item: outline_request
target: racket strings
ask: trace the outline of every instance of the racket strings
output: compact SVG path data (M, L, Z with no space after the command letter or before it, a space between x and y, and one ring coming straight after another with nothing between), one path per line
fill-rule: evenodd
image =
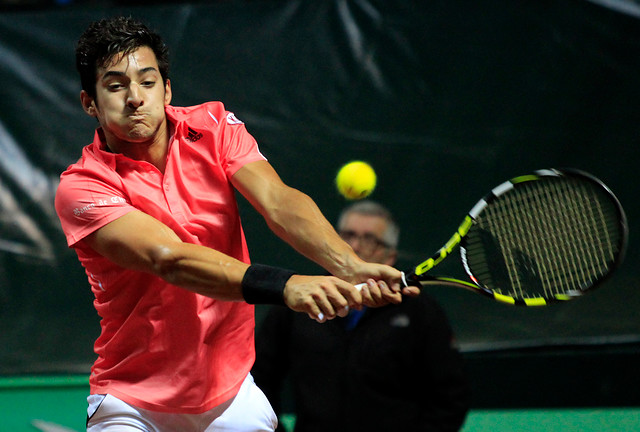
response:
M580 183L576 191L582 192L583 203L592 203L580 208L576 207L572 207L572 211L576 218L585 228L583 231L585 243L583 250L584 254L578 256L581 265L580 269L583 280L594 276L598 277L607 272L609 266L615 259L616 252L615 247L618 243L611 237L611 221L616 219L612 217L611 211L606 213L601 202L593 189L589 190Z
M476 223L467 240L467 263L475 278L497 292L507 294L517 298L553 297L578 293L608 272L618 252L619 239L616 208L609 198L592 187L571 179L552 179L523 183L491 201L477 218Z
M564 198L562 209L556 206L548 208L549 218L544 220L545 224L545 231L554 233L553 242L547 244L545 249L541 250L539 256L545 256L551 269L549 282L544 291L546 297L562 292L579 290L582 283L588 277L587 272L580 257L588 253L590 249L588 244L588 240L583 234L589 231L579 230L581 213L579 211L580 205L584 202L581 196L567 196L555 187L551 197L544 197L551 200L555 196ZM538 199L539 208L543 208L548 203L541 199Z
M614 246L609 231L608 217L603 210L602 204L593 188L588 188L580 182L573 182L570 189L564 191L565 182L556 181L552 183L557 190L558 198L566 199L564 208L565 218L560 218L562 225L559 229L561 233L572 233L572 229L577 229L574 236L561 235L560 239L564 241L563 247L559 249L554 256L563 258L565 265L566 277L557 278L559 282L566 280L567 286L561 291L565 292L570 289L581 290L583 287L607 272L610 264L615 258Z

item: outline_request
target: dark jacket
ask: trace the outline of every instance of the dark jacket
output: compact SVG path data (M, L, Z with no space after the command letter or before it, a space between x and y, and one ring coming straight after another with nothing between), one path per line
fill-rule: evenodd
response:
M354 328L350 331L346 328L349 318L339 318L320 324L301 313L297 313L283 307L273 307L262 322L256 338L257 360L252 372L259 387L264 391L278 414L283 414L282 389L286 376L292 385L292 396L296 418L296 432L385 431L458 431L463 423L470 403L469 388L460 354L453 346L453 334L445 315L437 303L425 293L416 298L404 298L402 304L367 309Z

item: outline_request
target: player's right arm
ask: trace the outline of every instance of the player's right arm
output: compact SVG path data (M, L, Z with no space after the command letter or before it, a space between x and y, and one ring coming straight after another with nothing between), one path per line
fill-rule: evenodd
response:
M242 300L241 281L249 265L227 255L207 247L183 242L174 231L164 224L143 212L134 210L112 221L85 237L82 241L96 252L123 268L151 273L177 286L211 297L226 300Z
M209 297L230 301L243 301L242 281L249 265L225 254L204 246L183 242L174 231L156 219L138 210L134 210L114 220L85 237L82 241L96 252L123 268L151 273L172 284ZM293 275L287 284L289 294L284 301L293 310L306 313L311 317L316 317L321 314L328 319L344 314L346 306L356 307L361 303L361 298L347 294L353 286L336 277Z

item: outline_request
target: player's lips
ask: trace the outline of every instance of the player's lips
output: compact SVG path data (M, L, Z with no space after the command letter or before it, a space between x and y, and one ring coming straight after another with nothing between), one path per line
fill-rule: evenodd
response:
M148 116L144 113L136 112L137 113L128 114L127 117L132 120L142 120L146 118Z

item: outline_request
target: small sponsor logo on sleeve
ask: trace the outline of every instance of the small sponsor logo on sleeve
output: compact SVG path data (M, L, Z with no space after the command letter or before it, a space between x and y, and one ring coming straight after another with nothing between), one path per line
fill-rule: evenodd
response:
M96 207L107 206L116 204L124 204L127 202L124 198L117 196L113 196L106 199L99 199L97 202L88 204L81 207L77 207L73 209L73 213L75 216L79 216L91 210Z
M230 112L227 115L226 119L228 124L245 124L237 118L234 113Z

